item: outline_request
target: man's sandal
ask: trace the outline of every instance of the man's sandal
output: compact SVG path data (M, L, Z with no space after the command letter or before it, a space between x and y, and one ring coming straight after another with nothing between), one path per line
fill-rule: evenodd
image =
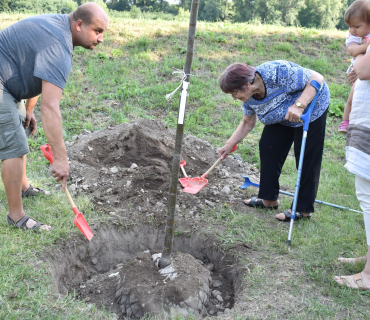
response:
M264 205L262 199L260 199L256 197L252 197L249 203L247 203L244 201L243 201L245 205L250 206L248 207L260 208L277 209L278 209L278 206L272 206L268 207Z
M290 210L287 210L282 213L285 215L285 219L283 220L276 218L278 220L282 222L290 222L291 220L291 212L288 211ZM297 212L295 214L295 219L293 220L297 221L301 219L309 219L311 218L311 214L308 216L303 216L301 213Z
M40 229L41 226L45 224L35 221L37 223L31 228L27 227L27 223L30 218L28 215L25 215L25 216L16 222L12 220L8 215L7 217L7 221L10 226L13 226L17 228L21 228L23 230L36 230Z
M51 195L51 193L42 189L37 187L38 188L33 187L30 183L30 187L25 191L22 190L22 198L25 197L35 196L40 195L47 195L47 196Z
M353 278L353 283L346 279L349 277L352 277L350 276L342 276L338 278L341 280L342 280L342 284L340 283L337 284L348 286L347 287L359 290L366 291L370 290L370 288L366 287L364 283L362 278L361 273L359 273L352 276ZM338 282L336 279L335 280Z

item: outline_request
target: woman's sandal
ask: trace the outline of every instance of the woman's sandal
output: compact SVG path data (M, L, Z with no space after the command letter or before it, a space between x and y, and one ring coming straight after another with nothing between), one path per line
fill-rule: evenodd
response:
M30 183L30 187L25 191L22 190L22 198L25 197L35 196L40 195L47 195L47 196L51 195L51 193L42 189L37 187L38 188L33 187Z
M8 215L7 217L7 221L10 226L13 226L17 228L21 228L23 230L36 230L40 229L41 226L45 224L35 221L37 223L31 228L30 229L27 225L27 223L30 218L28 215L25 215L25 216L16 222L12 220Z
M278 206L272 206L268 207L264 205L262 199L260 199L256 197L252 197L249 203L247 203L244 201L242 202L246 205L250 207L260 208L277 209L278 209Z
M366 291L370 290L370 288L366 287L362 278L361 272L352 276L342 276L338 278L343 281L340 284L334 277L334 279L338 284L347 286L347 287L359 290ZM353 277L353 283L346 279L349 277Z
M276 219L282 222L290 222L291 220L291 212L288 211L290 210L287 210L283 212L285 216L285 219L283 220L281 220L277 218ZM295 214L295 219L293 220L297 221L304 218L306 219L310 219L311 218L311 214L308 216L303 216L301 213L297 212Z
M366 263L367 259L367 257L365 256L361 257L355 258L349 258L339 257L338 260L340 263L347 264L353 264L353 265L357 264Z

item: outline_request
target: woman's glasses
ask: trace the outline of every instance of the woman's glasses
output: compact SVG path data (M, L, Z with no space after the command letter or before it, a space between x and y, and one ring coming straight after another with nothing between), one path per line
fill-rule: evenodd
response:
M236 90L235 92L229 94L233 97L232 98L236 99L236 96L239 91L240 90Z

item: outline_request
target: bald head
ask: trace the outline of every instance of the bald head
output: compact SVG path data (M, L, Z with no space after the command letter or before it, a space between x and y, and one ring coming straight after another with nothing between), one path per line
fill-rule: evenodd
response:
M87 2L80 6L73 12L69 15L72 35L72 41L74 46L81 46L87 49L94 49L98 44L103 42L103 32L107 29L108 25L108 17L104 10L97 4L92 2Z
M108 17L104 10L96 3L92 2L87 2L78 7L75 11L71 13L71 18L76 22L79 20L83 21L87 25L91 24L94 19L99 19L103 21L108 22Z

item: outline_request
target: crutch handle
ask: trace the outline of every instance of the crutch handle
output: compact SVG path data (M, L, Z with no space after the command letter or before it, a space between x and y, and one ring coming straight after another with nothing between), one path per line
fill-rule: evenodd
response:
M309 105L308 109L303 113L300 119L303 120L304 125L303 126L303 130L307 131L308 130L309 122L311 115L316 103L316 101L318 97L321 86L316 80L312 80L310 83L317 91L317 92L314 98Z

